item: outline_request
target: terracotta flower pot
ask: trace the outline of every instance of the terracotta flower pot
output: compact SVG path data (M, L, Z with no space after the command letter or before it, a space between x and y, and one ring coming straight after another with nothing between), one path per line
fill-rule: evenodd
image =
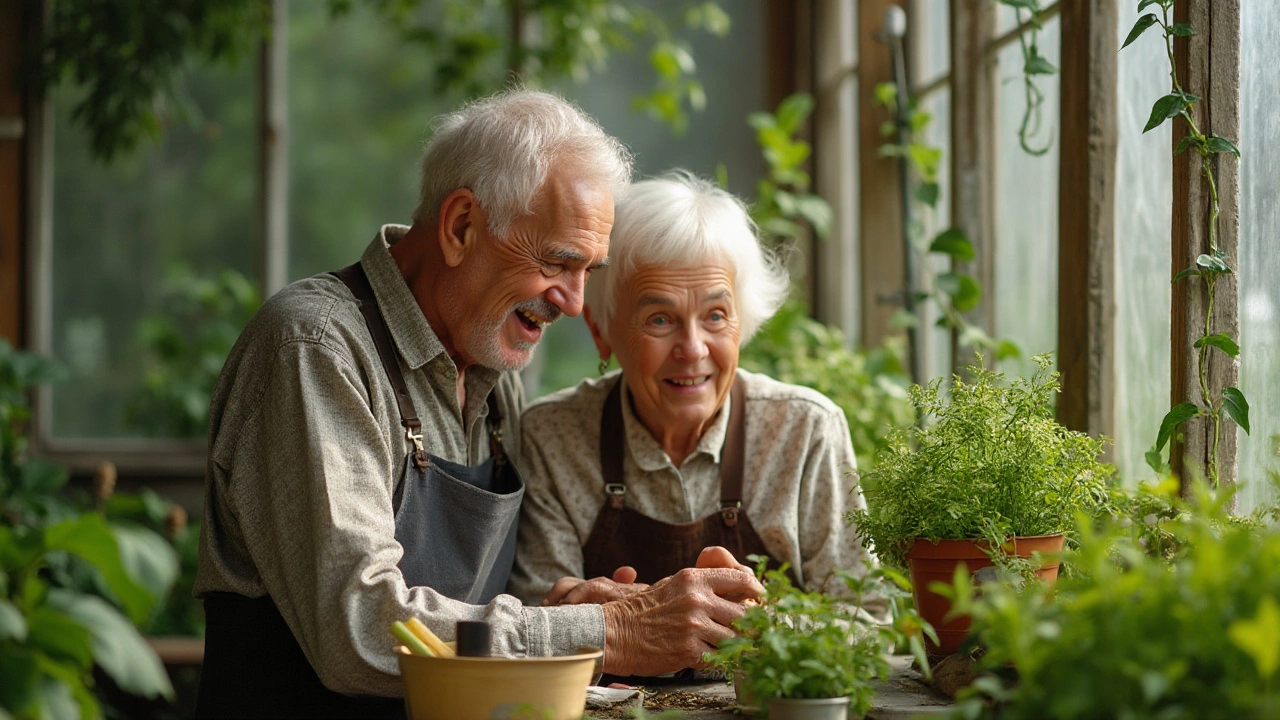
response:
M979 570L993 565L985 551L990 546L985 540L958 539L942 540L935 544L927 539L917 538L907 556L916 606L920 615L934 627L940 642L936 646L926 638L927 649L930 654L949 655L959 650L972 622L968 617L954 618L947 622L943 621L951 607L951 601L927 589L932 582L940 582L950 585L953 579L956 566L963 562L971 575ZM1005 546L1005 551L1017 557L1028 558L1035 552L1048 553L1061 552L1065 537L1061 534L1013 538ZM1044 564L1035 574L1048 583L1056 580L1060 563L1055 560Z

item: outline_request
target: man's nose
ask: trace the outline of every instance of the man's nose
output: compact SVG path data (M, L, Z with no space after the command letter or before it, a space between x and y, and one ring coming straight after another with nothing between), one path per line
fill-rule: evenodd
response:
M562 273L562 280L548 289L546 296L547 300L555 305L567 316L575 317L581 314L584 303L584 290L586 279L586 271Z

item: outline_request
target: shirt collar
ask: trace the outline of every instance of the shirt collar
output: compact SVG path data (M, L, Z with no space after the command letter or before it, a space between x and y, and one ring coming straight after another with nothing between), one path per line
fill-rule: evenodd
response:
M623 393L622 412L627 448L634 462L645 472L653 472L673 465L672 461L658 442L635 414L633 410L629 389L623 375L621 379ZM728 395L716 417L702 435L691 457L698 454L706 454L718 465L726 436L732 400Z
M389 247L403 237L409 228L401 225L384 225L362 255L361 262L368 277L381 312L399 352L411 369L419 369L446 351L428 322L389 251Z

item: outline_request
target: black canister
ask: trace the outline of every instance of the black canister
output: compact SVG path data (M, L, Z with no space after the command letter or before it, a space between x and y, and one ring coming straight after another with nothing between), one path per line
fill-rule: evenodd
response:
M456 627L457 655L467 657L487 657L491 655L491 640L490 623L483 621L458 621Z

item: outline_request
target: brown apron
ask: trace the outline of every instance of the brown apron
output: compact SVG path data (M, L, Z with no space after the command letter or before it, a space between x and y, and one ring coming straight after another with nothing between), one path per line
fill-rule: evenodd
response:
M626 447L622 410L622 382L620 377L607 397L603 410L600 443L600 454L606 501L583 548L585 578L610 577L617 567L630 565L637 571L637 582L652 584L687 567L694 567L700 553L706 546L719 545L728 549L740 563L748 564L747 555L769 556L771 569L779 566L753 528L742 505L746 401L742 380L736 377L731 391L732 407L721 457L721 500L719 512L690 523L672 524L653 519L625 505L627 487L624 480L624 463Z

